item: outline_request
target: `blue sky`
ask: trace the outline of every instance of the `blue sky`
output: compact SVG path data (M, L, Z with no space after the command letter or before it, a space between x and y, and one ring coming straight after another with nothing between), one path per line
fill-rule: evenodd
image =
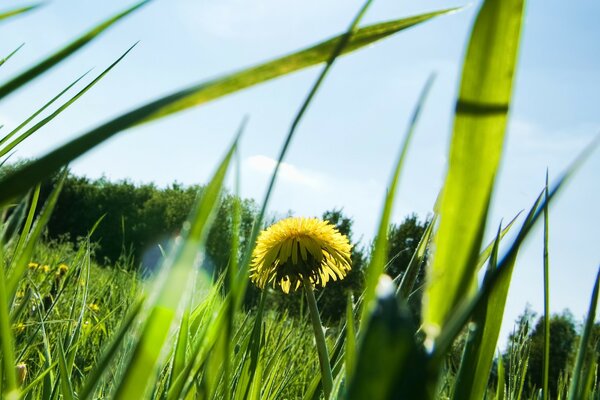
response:
M443 180L462 55L479 1L462 11L430 21L339 60L306 115L295 138L271 203L271 211L316 216L337 206L354 218L357 235L369 240L374 234L390 172L418 93L431 71L438 76L423 114L405 168L393 219L396 223L413 210L424 218L430 211ZM56 69L4 101L0 110L0 121L10 129L88 68L97 74L137 40L141 41L131 54L89 93L19 149L18 157L30 157L42 154L107 119L157 96L306 46L343 31L362 3L354 0L155 0ZM554 178L599 131L600 72L600 2L535 1L528 4L508 135L488 229L492 233L499 222L530 206L543 184L546 166ZM290 123L319 69L311 68L145 126L125 132L77 160L71 167L76 173L164 185L174 181L190 184L206 182L245 114L251 117L241 145L243 196L262 198L268 176ZM592 282L600 261L598 246L600 214L600 155L597 151L571 182L550 211L551 310L570 308L579 319L587 309ZM54 1L35 12L0 25L2 55L24 42L26 46L1 69L3 80L54 50L89 27L126 6L125 1ZM542 255L541 229L537 229L518 258L506 311L503 337L512 329L513 322L528 302L538 313L542 306ZM416 2L376 0L363 23L387 20L467 3L427 0ZM9 0L3 8L24 3Z

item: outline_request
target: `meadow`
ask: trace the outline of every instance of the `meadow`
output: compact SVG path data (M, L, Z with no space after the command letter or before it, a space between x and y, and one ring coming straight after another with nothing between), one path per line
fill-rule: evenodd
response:
M166 95L105 122L36 159L13 165L6 163L12 152L86 93L125 58L127 52L66 100L67 91L84 81L80 77L13 129L0 135L0 205L2 212L0 231L0 393L7 399L155 398L160 399L438 399L581 399L598 398L598 339L595 324L599 277L589 286L589 310L566 368L558 377L551 375L548 252L549 206L581 164L593 153L597 139L568 167L554 184L546 183L518 221L499 227L486 227L508 119L525 4L523 0L484 0L472 28L465 54L444 186L403 273L390 277L392 238L391 217L403 164L434 77L425 84L402 143L379 214L378 233L361 268L353 264L350 242L332 225L320 220L269 220L268 207L279 171L305 113L338 57L436 17L458 11L452 8L363 27L360 21L372 2L366 1L344 33L286 56ZM96 261L94 234L113 213L79 227L84 232L76 243L50 239L44 235L55 211L59 212L70 162L122 131L208 102L242 89L318 64L321 70L291 124L265 195L251 214L239 193L238 143L247 121L242 120L210 181L196 191L182 190L191 204L177 235L161 249L159 265L151 275L140 272L127 255L104 266ZM517 326L504 355L497 352L502 317L518 253L536 223L544 226L545 310L540 322L541 340L533 341L526 318ZM101 23L45 59L0 85L0 99L20 89L101 36L109 27L146 4L146 0ZM319 297L360 268L360 291L335 292L344 306L340 317L334 322L321 318ZM202 267L211 246L210 234L224 200L230 217L217 242L228 244L219 250L219 274ZM539 364L540 386L527 383L528 365L535 346L541 347ZM270 307L272 299L286 298L288 291L297 291L298 308ZM1 12L0 21L31 11L35 5ZM227 174L234 176L233 194L223 191ZM483 242L486 228L498 231L491 243ZM0 61L0 66L18 54L19 47ZM254 304L245 301L251 290L258 296ZM418 318L410 306L418 299ZM55 182L46 193L42 190L50 179Z

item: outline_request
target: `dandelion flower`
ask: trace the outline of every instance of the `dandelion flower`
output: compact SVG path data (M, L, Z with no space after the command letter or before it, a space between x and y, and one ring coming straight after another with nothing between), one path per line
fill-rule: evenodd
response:
M88 306L89 309L94 312L99 312L100 310L100 306L98 304L94 303L90 303Z
M327 222L316 218L286 218L269 227L259 235L251 264L251 279L260 289L272 283L274 287L279 284L283 292L287 293L291 290L297 290L306 279L313 286L324 287L330 279L336 280L344 278L351 268L351 246L346 236L340 233L334 226Z
M59 274L64 275L68 270L68 266L66 264L62 263L58 266L58 270Z
M38 268L39 264L34 262L30 262L28 265L28 267L30 270L34 270Z
M50 269L49 265L43 265L41 268L41 269L44 273L48 273L50 270Z

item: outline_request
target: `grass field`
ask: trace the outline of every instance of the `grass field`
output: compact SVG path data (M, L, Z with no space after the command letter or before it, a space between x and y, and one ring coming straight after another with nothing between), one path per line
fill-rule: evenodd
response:
M549 391L550 314L545 311L543 385L533 388L525 386L529 347L526 333L516 334L506 357L496 358L501 323L518 251L536 223L549 227L549 204L595 147L591 143L552 186L547 182L524 213L521 225L498 227L495 241L483 243L494 182L502 156L517 60L524 6L523 0L485 0L476 16L465 56L453 127L447 175L433 217L405 274L394 281L385 274L390 219L404 160L433 78L425 85L398 155L379 216L379 230L364 273L364 291L348 298L345 319L324 329L314 297L331 277L344 278L350 251L345 240L323 226L281 228L281 235L264 233L264 220L277 175L303 116L338 57L412 26L457 10L444 10L363 27L360 21L372 2L368 0L343 34L287 56L167 95L103 123L63 145L0 176L0 205L2 212L0 235L0 349L0 391L4 398L59 399L117 398L122 399L307 399L330 398L365 399L497 399L598 398L598 352L593 337L599 279L590 284L590 308L580 334L578 348L555 394ZM241 250L237 235L233 235L227 272L215 279L200 267L208 230L211 226L227 174L239 177L236 153L245 120L190 211L189 218L165 253L155 277L137 277L129 264L101 268L93 262L91 238L83 238L78 246L44 241L44 229L59 199L66 164L118 133L315 64L323 67L290 127L250 237L251 246ZM1 133L0 154L3 164L14 149L58 115L122 61L127 52L71 98L62 101L62 92L12 131ZM21 88L79 50L113 24L147 3L143 2L106 21L0 86L0 99ZM305 293L306 307L298 318L265 306L266 296L295 289ZM421 268L425 268L426 283L423 289L422 320L414 323L406 306ZM263 289L260 304L251 310L242 306L248 285L256 283ZM38 204L41 181L63 174L45 204ZM1 20L29 11L27 7L0 13ZM239 207L234 206L233 227L240 228ZM43 119L37 116L51 105L55 111ZM550 296L545 273L546 305ZM547 270L548 238L544 243ZM510 240L503 239L509 229L513 234Z

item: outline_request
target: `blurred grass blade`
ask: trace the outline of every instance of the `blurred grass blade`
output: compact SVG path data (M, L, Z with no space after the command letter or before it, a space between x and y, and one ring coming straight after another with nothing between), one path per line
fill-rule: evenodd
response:
M82 75L70 84L35 112L32 114L20 124L0 140L0 145L2 145L6 142L25 126L51 105L83 78L91 71L88 71ZM0 156L5 154L9 151L4 151L0 150L2 153Z
M550 338L550 316L549 293L549 252L548 248L549 224L548 197L549 186L548 183L548 169L546 172L545 191L544 222L544 237L543 260L544 299L544 342L543 365L543 385L542 390L543 396L543 400L548 400L549 396L549 384Z
M133 348L131 358L128 362L121 380L118 384L115 394L115 398L122 399L133 399L143 397L147 389L156 377L156 365L165 345L170 328L180 303L185 294L199 262L198 252L202 250L216 209L227 170L233 153L237 145L238 135L222 161L213 177L203 191L193 210L188 222L183 225L181 244L174 249L173 257L168 259L163 266L166 275L165 280L158 292L154 303Z
M440 225L434 239L436 250L429 268L423 306L424 330L431 339L437 336L457 305L468 293L476 276L474 266L479 254L495 177L501 156L508 111L511 98L513 78L516 66L524 0L487 0L482 5L473 28L463 67L461 87L456 104L454 128L449 159L449 168L443 190L440 212Z
M497 376L498 374L497 382L497 386L496 391L495 400L505 400L505 372L504 367L503 356L500 352L497 357Z
M9 10L4 11L0 11L0 21L28 12L37 8L43 4L39 3L38 4L34 4L27 6L20 7Z
M408 129L402 144L388 188L383 207L371 260L365 273L365 287L363 293L363 299L360 322L361 324L368 320L367 316L370 310L371 302L375 295L375 291L379 278L384 271L387 259L388 247L388 229L392 212L393 204L398 185L400 174L404 165L404 161L422 109L435 77L432 73L428 79L421 92L409 124Z
M14 50L5 57L4 58L0 60L0 66L1 66L13 56L24 46L24 43L20 45Z
M4 383L1 389L0 395L7 395L7 397L13 396L18 397L17 390L17 380L15 368L15 358L14 339L11 326L9 302L7 301L12 297L7 290L5 270L0 271L0 348L2 351L2 366L4 371ZM0 243L0 259L4 263L5 256L4 253L4 245Z
M91 397L96 386L105 372L109 371L110 362L114 359L118 351L123 346L127 334L129 333L141 310L144 300L143 297L134 304L121 324L118 330L111 339L110 343L108 344L92 370L87 376L82 388L79 392L79 399L85 400Z
M0 99L1 99L45 72L76 52L118 21L149 2L149 0L144 0L106 20L79 37L64 47L32 67L0 86Z
M355 334L354 319L354 314L352 297L349 295L347 300L346 317L346 334L345 357L345 364L346 382L350 382L354 372L355 364L356 340Z
M62 394L62 398L66 400L74 400L75 397L71 383L71 377L68 369L64 351L63 346L60 339L57 344L58 346L59 360L60 382L61 390Z
M485 397L487 386L502 322L511 274L509 271L504 277L501 283L495 286L486 302L482 302L480 306L475 310L472 320L474 327L469 332L464 353L456 379L453 399L460 400L478 400ZM491 273L497 266L498 253L501 237L501 230L499 226L488 266L487 274ZM512 270L514 262L508 267Z
M82 96L96 84L130 52L137 43L136 43L126 51L115 61L92 81L52 113L36 124L0 150L0 157L2 157L13 149L20 143L52 120ZM22 124L14 130L1 141L3 142L15 133L38 114L42 111L82 78L88 73L86 73L58 95Z
M585 388L585 383L584 364L586 360L592 358L589 352L592 333L596 316L596 311L598 300L600 285L600 269L599 267L596 277L589 308L584 327L579 344L569 388L568 397L569 400L576 400L588 398L584 395ZM598 356L594 354L593 357Z
M345 35L341 35L312 47L258 66L247 69L209 82L196 85L156 100L107 122L84 134L37 160L26 165L0 180L0 205L27 190L33 185L63 166L114 135L137 124L155 119L199 105L237 91L298 70L327 61ZM357 30L342 50L342 54L356 50L405 29L430 19L457 10L453 8L373 25Z
M395 288L390 278L382 274L377 289L377 295L373 312L367 315L368 319L362 326L363 331L360 337L354 374L349 384L346 399L353 400L369 399L373 400L396 399L427 399L426 393L429 383L425 369L425 358L415 340L416 327L413 325L411 313L404 307L399 307L395 294Z

